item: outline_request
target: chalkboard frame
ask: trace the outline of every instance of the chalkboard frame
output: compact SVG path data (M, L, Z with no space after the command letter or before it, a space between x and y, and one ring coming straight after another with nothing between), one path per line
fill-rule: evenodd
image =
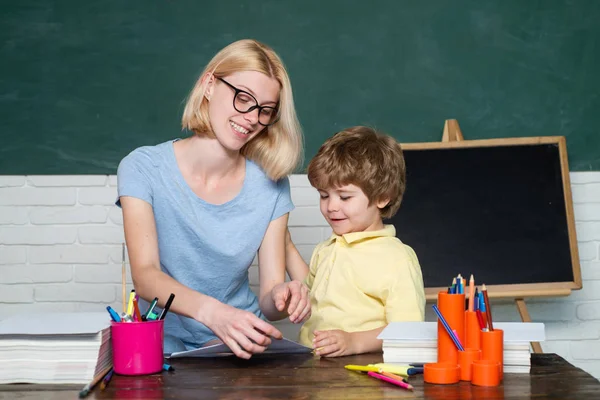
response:
M570 249L572 270L574 279L568 282L544 282L524 284L496 285L487 285L489 296L495 298L506 298L521 299L527 297L544 297L567 296L574 290L582 289L582 283L577 242L567 153L566 140L564 136L525 137L475 140L460 140L463 135L459 135L457 139L449 141L416 143L401 143L402 150L417 150L440 149L497 147L505 146L544 145L553 144L558 145L561 170L561 179L563 188L565 208ZM425 287L427 301L435 299L439 291L446 291L448 287Z

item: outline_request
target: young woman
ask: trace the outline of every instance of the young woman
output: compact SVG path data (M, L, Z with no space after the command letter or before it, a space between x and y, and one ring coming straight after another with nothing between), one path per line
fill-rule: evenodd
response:
M276 320L288 317L295 323L301 322L311 315L307 288L299 281L285 282L285 261L284 240L289 213L293 208L287 176L302 159L302 135L296 115L289 77L280 59L272 49L256 41L242 40L223 48L208 64L191 92L183 114L182 126L194 134L187 138L136 149L121 161L118 171L119 204L122 208L125 234L136 293L148 302L157 296L162 306L172 292L176 296L165 321L165 353L195 348L221 340L239 357L248 358L265 350L273 337L282 338L281 333L261 318ZM248 269L258 251L260 289L258 299L249 288Z

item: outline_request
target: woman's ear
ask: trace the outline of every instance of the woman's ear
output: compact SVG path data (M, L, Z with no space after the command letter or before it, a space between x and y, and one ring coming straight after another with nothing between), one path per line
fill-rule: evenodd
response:
M203 85L205 85L204 96L206 99L210 101L214 89L214 85L216 80L214 76L211 72L208 72L203 76L202 81Z

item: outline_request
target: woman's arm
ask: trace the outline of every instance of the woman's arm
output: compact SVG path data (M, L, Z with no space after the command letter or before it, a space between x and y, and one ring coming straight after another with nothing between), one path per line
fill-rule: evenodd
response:
M292 322L301 322L310 315L310 301L308 297L308 288L299 281L285 282L285 236L287 229L288 213L270 222L258 252L260 289L259 298L259 304L264 315L270 320L279 320L289 315Z
M239 357L248 358L253 354L264 351L270 342L270 336L282 337L281 332L252 313L234 308L187 287L161 271L160 265L156 227L152 206L143 200L123 195L120 199L123 213L125 236L130 260L133 283L137 294L150 302L154 297L159 297L159 305L163 306L171 293L176 294L170 310L178 314L192 318L204 324L210 329Z
M285 243L286 251L285 260L286 258L286 269L289 275L292 280L296 280L303 281L308 274L309 270L308 266L300 254L292 241L291 236L289 229L286 229Z

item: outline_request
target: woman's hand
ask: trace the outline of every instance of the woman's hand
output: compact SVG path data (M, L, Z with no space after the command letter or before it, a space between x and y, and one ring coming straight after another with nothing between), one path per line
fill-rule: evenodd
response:
M314 334L313 345L316 355L326 357L333 357L349 355L356 353L352 347L352 334L341 330L330 330L326 331L315 331Z
M288 282L284 282L277 285L272 289L272 299L278 311L282 311L287 310L291 323L300 323L308 319L311 314L311 307L309 295L309 291L306 285L299 281L292 281Z
M241 310L231 306L221 303L217 303L207 315L206 326L213 331L218 338L231 349L234 354L241 358L248 359L254 354L264 352L271 342L271 337L278 339L283 339L282 333L274 327L261 319L251 312Z

